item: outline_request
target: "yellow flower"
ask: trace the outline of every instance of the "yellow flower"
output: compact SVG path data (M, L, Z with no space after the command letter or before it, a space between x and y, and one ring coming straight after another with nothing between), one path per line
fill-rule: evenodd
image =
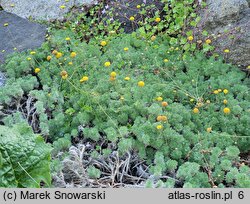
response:
M139 87L144 87L145 85L145 83L143 81L139 81L138 84Z
M138 10L139 9L141 8L141 5L138 5L136 6Z
M116 72L111 72L110 75L112 77L116 77L117 73L116 75Z
M219 91L218 90L214 90L213 93L215 94L219 94Z
M199 102L195 105L198 107L198 108L203 106L203 103Z
M211 129L213 128L209 127L205 130L209 133L213 130Z
M165 121L163 122L167 121L168 118L166 117L168 116L160 115L159 116L158 115L156 119L158 122L163 121Z
M212 41L209 39L208 39L204 42L207 44L211 44Z
M124 80L129 81L130 79L130 77L125 77Z
M60 7L61 9L65 9L67 7L65 5L61 5Z
M229 91L226 89L224 89L223 92L225 94L227 94Z
M162 121L162 116L160 115L159 116L158 115L156 119L158 122Z
M229 53L231 51L229 49L225 49L224 51L225 53Z
M225 98L223 101L223 105L224 103L226 105L228 102Z
M198 112L199 114L199 109L198 108L194 108L193 111L193 113L197 114Z
M167 121L168 118L166 118L168 117L163 115L162 117L162 121Z
M156 40L156 36L152 36L151 38L151 42L152 41Z
M163 98L159 96L159 97L156 98L157 101L163 101Z
M110 81L115 81L116 79L116 78L111 76L110 79Z
M62 79L64 79L64 80L68 78L68 75L64 75L63 77L62 75Z
M222 93L222 89L218 89L219 94L221 91Z
M124 100L125 99L123 95L122 97L121 95L120 100Z
M132 16L129 18L130 21L134 21L135 20L134 16Z
M76 55L76 52L71 52L70 57L72 58L76 57L77 53Z
M193 39L193 36L188 36L188 38L186 38L190 41L193 41L194 37Z
M49 61L53 58L51 56L47 56L47 61Z
M37 53L35 51L31 51L30 54L33 55Z
M88 81L89 77L88 79L88 76L83 76L81 80L80 78L80 82L82 83Z
M8 23L4 23L4 27L7 27L9 24Z
M100 45L101 43L101 47L102 45L103 47L107 45L107 42L105 41L101 41Z
M124 51L128 51L129 49L130 48L126 47L125 46Z
M67 71L63 70L63 72L62 70L60 74L62 78L63 79L67 79L68 75Z
M156 126L157 130L159 130L163 129L163 126L162 125L158 125Z
M61 58L63 54L61 52L57 52L56 57L57 59Z
M248 64L247 69L250 69L250 65L249 66Z
M155 22L159 23L161 20L161 18L157 17L156 19L155 17Z
M105 68L106 67L108 67L112 64L108 61L104 63Z
M54 50L53 49L52 54L56 55L58 52L57 50Z
M225 114L229 114L231 112L230 108L227 108L227 107L223 109L223 111Z
M162 105L164 107L168 106L168 104L165 100L164 102L163 100Z
M168 59L164 59L165 64L166 63L170 61Z
M68 65L73 65L73 62L69 62Z
M39 73L41 71L40 68L35 68L34 72L37 73Z
M70 37L66 37L65 39L66 41L70 41L71 40Z
M33 58L28 57L27 60L29 61Z

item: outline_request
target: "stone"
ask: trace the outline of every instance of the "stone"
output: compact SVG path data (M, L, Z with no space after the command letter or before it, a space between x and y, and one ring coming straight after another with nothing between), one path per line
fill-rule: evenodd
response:
M207 10L203 11L202 16L203 22L207 23L206 24L206 27L213 29L217 27L222 25L224 26L230 23L236 22L238 19L241 12L248 8L248 4L246 0L215 0L217 1L212 0L208 0L206 1L207 5Z
M250 63L250 9L246 0L219 0L215 1L211 0L207 0L207 8L201 11L201 15L202 19L198 27L203 30L207 30L210 35L215 37L215 40L213 37L213 45L216 47L215 52L225 55L224 50L229 48L230 52L226 54L227 61L239 66L246 68Z
M0 72L0 87L4 85L6 79L4 74Z
M61 0L0 0L0 4L4 10L8 12L13 13L23 18L31 18L35 20L45 20L47 21L55 19L62 19L65 14L69 12L70 8L74 6L86 5L96 3L97 0L67 0L69 1Z
M0 63L4 63L3 62L6 56L7 55L16 51L23 51L29 49L33 49L41 46L41 44L45 41L46 31L46 26L37 23L31 22L25 19L19 17L15 15L4 11L0 11L0 37L1 41L0 48ZM7 22L8 26L4 26Z

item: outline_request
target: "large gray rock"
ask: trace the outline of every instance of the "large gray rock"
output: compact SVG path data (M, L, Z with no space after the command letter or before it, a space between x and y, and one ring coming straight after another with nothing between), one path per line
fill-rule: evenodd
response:
M4 74L0 72L0 87L4 85L5 81L5 79L6 79Z
M9 54L18 51L23 51L29 49L33 49L41 46L41 45L45 40L46 31L46 27L37 23L34 23L10 13L4 11L0 11L0 47L0 66L4 61L5 57ZM2 86L4 82L5 78L3 74L0 73L0 86ZM4 26L5 23L8 23L8 26Z
M37 23L31 22L25 19L19 17L15 15L4 11L0 11L0 37L1 41L0 46L0 62L3 62L5 56L15 51L23 51L29 49L33 49L41 46L41 45L45 40L46 30L46 26ZM8 23L8 26L2 26L6 23Z
M207 8L201 12L202 20L200 24L203 30L207 30L211 34L216 37L213 41L217 52L224 55L223 51L228 48L230 51L227 55L227 59L234 64L239 65L246 66L250 65L250 11L247 0L207 0Z
M208 27L212 29L218 27L218 25L226 25L230 23L235 22L239 19L240 15L244 10L248 8L248 4L246 0L208 0L206 1L207 5L207 8L202 15L203 16L202 18L205 22L206 23L206 27Z
M17 15L24 18L28 18L31 17L32 19L39 20L43 20L60 19L67 13L72 6L78 6L88 4L92 4L96 2L96 0L67 0L69 1L61 0L9 0L0 0L0 4L3 8L4 10ZM65 6L65 8L61 8L61 6Z

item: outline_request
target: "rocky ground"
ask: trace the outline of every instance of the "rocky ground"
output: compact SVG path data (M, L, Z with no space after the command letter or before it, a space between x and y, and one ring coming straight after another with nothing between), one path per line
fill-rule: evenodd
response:
M96 0L67 0L69 1L61 0L45 0L47 1L41 0L10 0L12 1L6 0L0 0L0 4L3 8L6 11L17 15L23 18L31 18L37 20L44 20L46 21L54 19L62 19L65 14L68 13L73 6L79 6L83 5L96 3Z
M221 54L224 49L231 49L227 57L229 62L241 66L243 69L250 65L250 14L249 1L243 0L229 0L219 1L207 0L207 8L201 11L201 18L200 29L206 30L210 33L216 37L214 43L216 46L216 51Z
M1 24L0 31L1 41L0 48L1 52L0 53L0 63L2 63L7 55L16 51L24 51L29 49L33 49L41 46L45 39L46 31L46 26L44 25L28 21L28 20L20 17L14 14L9 13L5 11L0 11L0 26Z
M17 51L21 52L29 49L33 49L41 46L45 39L46 31L46 26L38 23L31 22L16 15L4 11L0 11L0 36L1 40L0 47L0 65L3 63L7 55ZM0 87L4 84L5 79L4 74L0 72Z

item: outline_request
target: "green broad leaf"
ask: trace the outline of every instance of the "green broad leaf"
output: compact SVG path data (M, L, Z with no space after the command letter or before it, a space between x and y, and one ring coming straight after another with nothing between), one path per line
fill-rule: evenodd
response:
M191 26L195 27L197 24L197 22L195 21L191 21L190 24Z
M202 8L205 8L207 5L203 0L201 4Z
M183 44L181 45L186 44L187 40L186 38L181 38L180 44Z
M195 13L191 13L190 16L192 17L196 17L198 15Z
M25 124L19 124L11 128L4 126L0 126L0 180L0 187L25 187L36 188L40 187L40 183L42 181L48 185L52 184L51 183L50 166L50 157L51 147L45 144L44 139L40 136L33 134L32 129Z
M190 49L190 44L188 43L184 45L183 49L186 50Z
M203 30L202 33L203 36L208 36L208 32L205 30Z
M195 20L196 23L199 23L201 19L201 17L199 15Z
M186 32L186 35L189 36L193 35L193 31L192 30L188 30L190 31Z
M169 45L176 45L178 41L178 39L176 38L171 38L169 43L171 44Z
M192 43L191 48L190 48L193 52L196 48L196 43Z

